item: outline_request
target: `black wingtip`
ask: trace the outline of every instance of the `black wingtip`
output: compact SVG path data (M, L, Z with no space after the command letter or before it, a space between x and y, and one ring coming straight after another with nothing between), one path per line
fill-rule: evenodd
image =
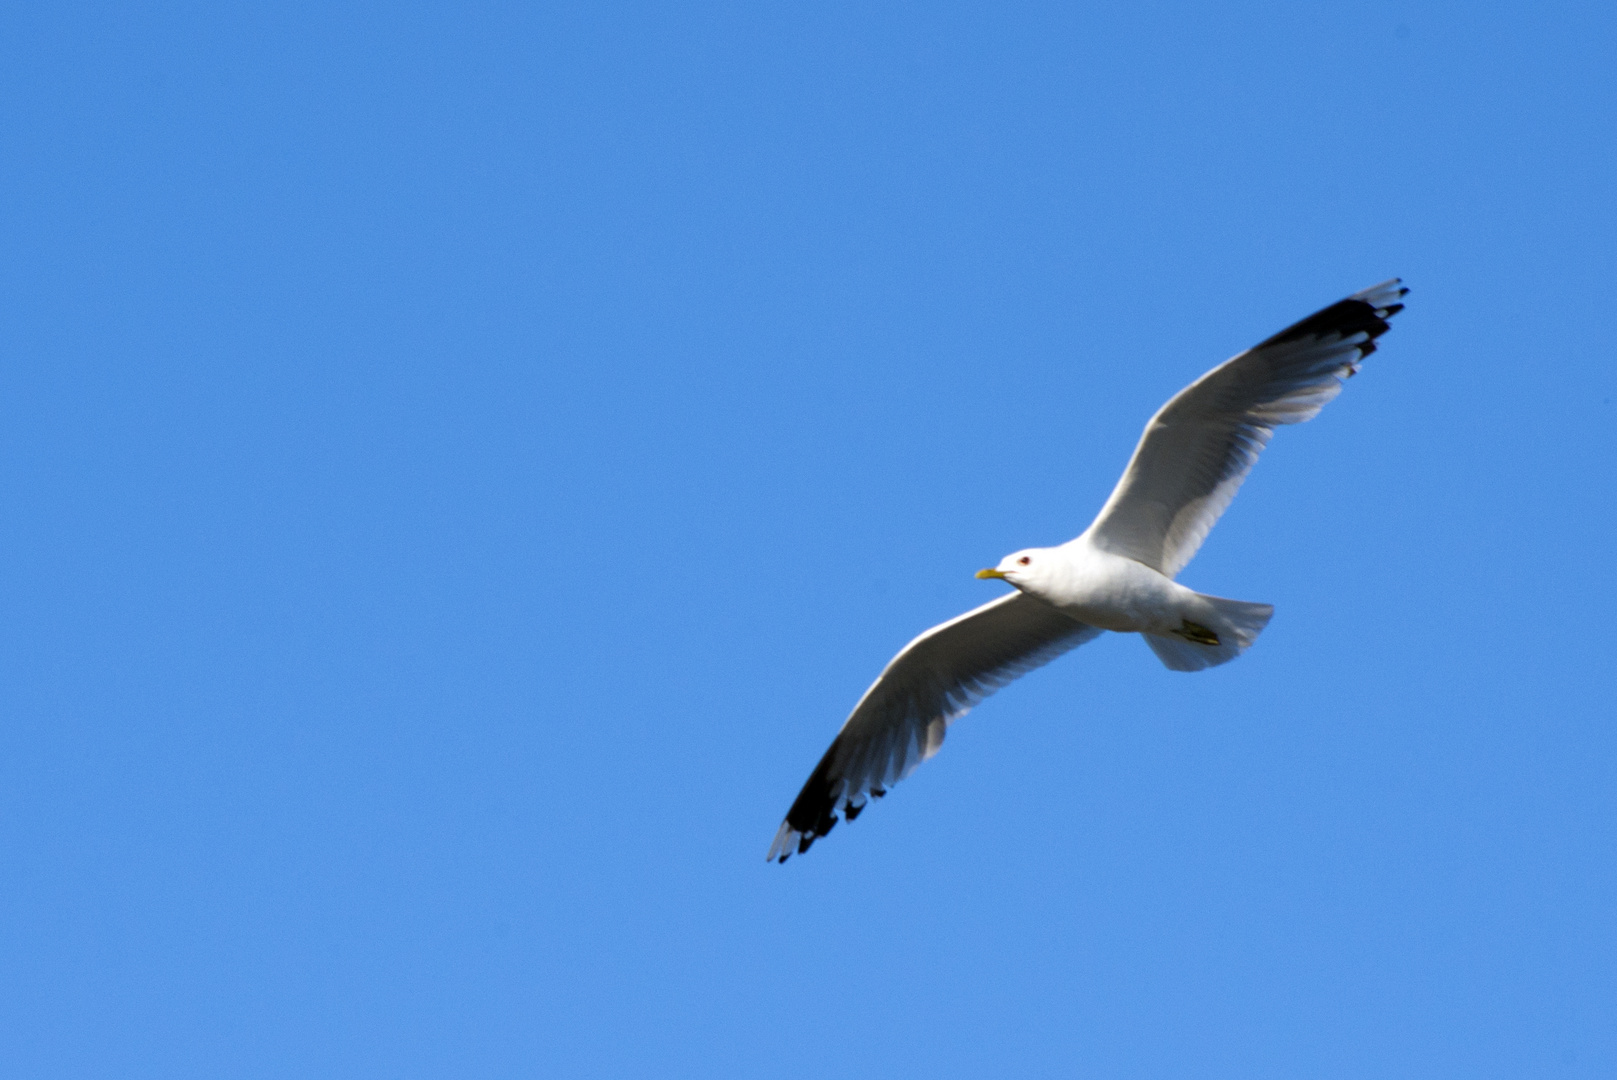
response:
M840 737L826 752L787 813L784 827L799 835L797 851L804 854L814 840L830 833L839 819L837 815L837 801L846 794L840 790L843 785L831 779L833 767L841 748ZM850 820L859 812L844 806Z
M1273 346L1310 339L1333 337L1344 340L1360 333L1366 336L1365 344L1360 346L1362 355L1367 355L1372 342L1390 329L1387 319L1402 309L1404 305L1398 304L1380 310L1365 300L1350 298L1338 302L1313 314L1264 341L1259 347Z

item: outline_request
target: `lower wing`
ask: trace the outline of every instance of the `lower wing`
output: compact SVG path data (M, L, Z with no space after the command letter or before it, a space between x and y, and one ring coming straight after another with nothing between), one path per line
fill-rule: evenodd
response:
M794 852L806 852L815 839L832 831L840 809L850 820L858 816L869 797L881 797L890 786L939 750L949 724L1003 685L1099 635L1103 631L1080 622L1045 603L1017 591L924 632L897 655L860 700L790 808L766 857L783 862Z

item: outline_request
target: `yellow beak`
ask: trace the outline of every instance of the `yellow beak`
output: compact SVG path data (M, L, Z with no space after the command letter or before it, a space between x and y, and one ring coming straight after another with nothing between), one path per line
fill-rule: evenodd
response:
M975 578L982 580L991 579L1003 579L1007 576L996 568L987 568L979 571L975 574Z

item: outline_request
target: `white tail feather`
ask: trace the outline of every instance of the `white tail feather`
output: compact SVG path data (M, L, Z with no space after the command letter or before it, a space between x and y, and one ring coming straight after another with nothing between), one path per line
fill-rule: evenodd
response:
M1218 645L1200 644L1180 636L1147 634L1143 635L1151 648L1167 668L1178 671L1195 671L1222 664L1234 659L1254 642L1270 620L1274 610L1272 605L1239 601L1199 594L1199 598L1210 606L1211 614L1205 618L1206 628L1212 630L1219 640Z

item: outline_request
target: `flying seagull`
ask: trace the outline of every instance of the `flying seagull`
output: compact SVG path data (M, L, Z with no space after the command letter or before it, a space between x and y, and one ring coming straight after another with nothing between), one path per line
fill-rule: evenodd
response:
M861 698L787 813L767 854L782 862L834 828L839 809L849 820L941 747L948 725L1006 683L1107 631L1140 633L1165 666L1174 671L1197 671L1233 660L1252 644L1271 618L1273 606L1199 594L1174 582L1233 497L1278 425L1306 422L1337 395L1388 328L1408 291L1394 278L1331 305L1212 369L1173 397L1151 418L1120 481L1092 524L1079 537L1056 547L1019 550L976 577L1007 581L1015 591L926 631L900 651Z

